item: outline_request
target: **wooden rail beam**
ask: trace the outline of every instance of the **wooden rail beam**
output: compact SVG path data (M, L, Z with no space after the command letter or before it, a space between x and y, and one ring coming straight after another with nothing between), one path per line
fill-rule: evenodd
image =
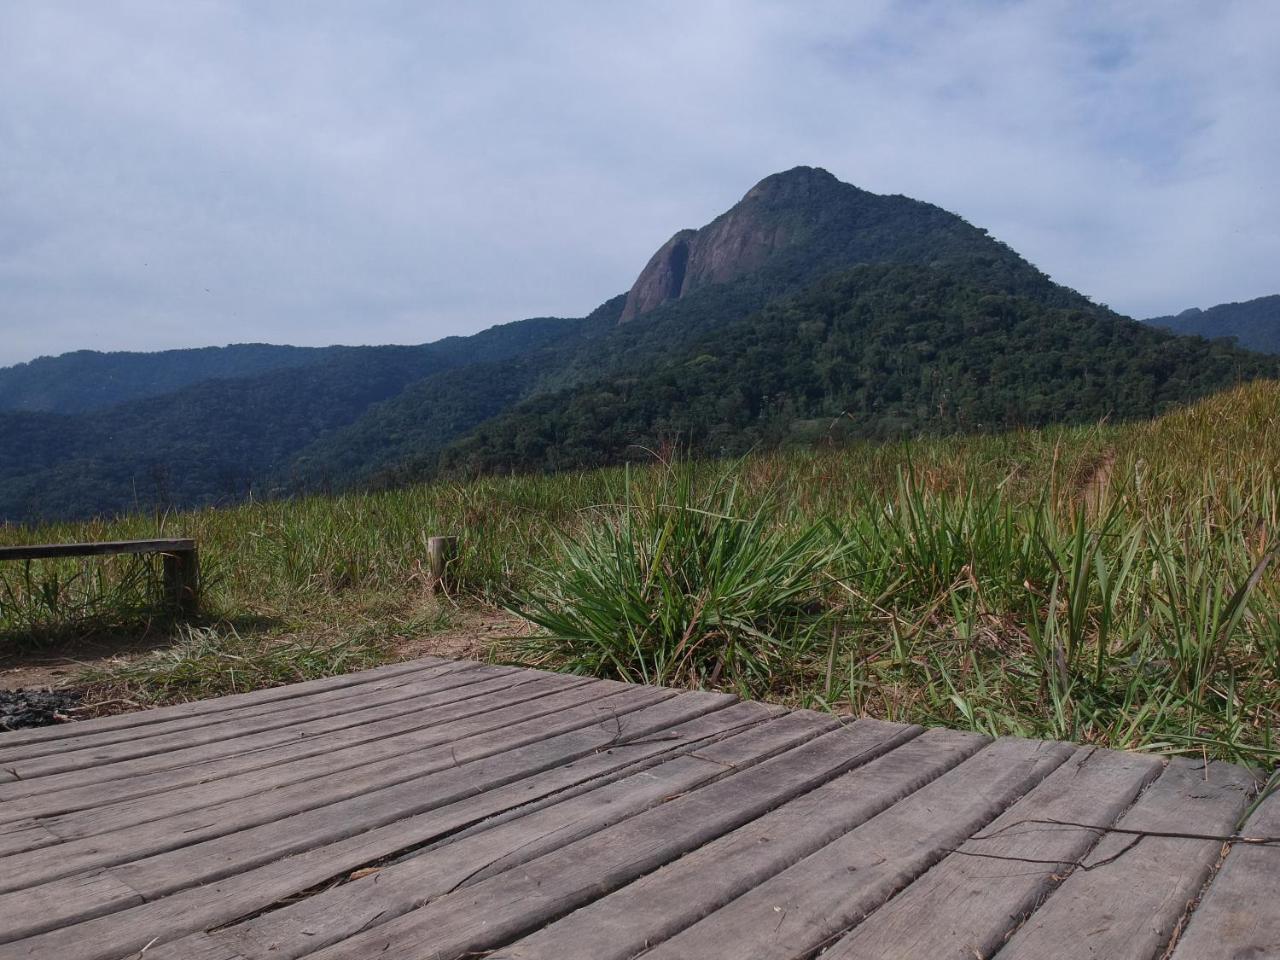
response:
M165 538L161 539L7 546L0 546L0 560L18 560L57 559L77 557L150 554L157 553L162 556L164 593L166 602L182 616L191 616L198 611L200 586L198 552L195 540L190 538Z

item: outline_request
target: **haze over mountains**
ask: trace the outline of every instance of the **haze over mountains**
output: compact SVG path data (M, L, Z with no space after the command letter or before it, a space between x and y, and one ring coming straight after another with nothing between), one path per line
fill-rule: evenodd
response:
M614 463L668 443L713 456L760 446L1150 416L1243 379L1280 376L1280 359L1247 352L1228 343L1173 335L1114 313L1050 279L987 232L940 208L907 197L870 194L815 168L801 167L765 178L731 209L701 229L679 231L655 253L630 289L578 319L536 318L419 346L299 348L251 344L152 354L73 353L0 370L0 520L23 521L234 501L240 498L391 484L474 471L559 469Z

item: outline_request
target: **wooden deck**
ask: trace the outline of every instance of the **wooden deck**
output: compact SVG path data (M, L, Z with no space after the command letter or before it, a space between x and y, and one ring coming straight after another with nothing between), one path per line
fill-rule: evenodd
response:
M939 960L1163 957L1175 936L1174 960L1280 957L1280 846L1224 842L1251 804L1256 784L1242 768L1011 739L861 720L850 723L707 693L691 693L469 663L422 660L343 677L61 727L0 734L0 957L58 960L245 960L493 957L524 960L833 958ZM1260 804L1243 831L1250 837L1280 835L1280 796Z

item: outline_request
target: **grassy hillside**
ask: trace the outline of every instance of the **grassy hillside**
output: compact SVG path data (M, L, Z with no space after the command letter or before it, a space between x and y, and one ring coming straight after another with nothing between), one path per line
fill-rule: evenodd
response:
M1280 579L1273 558L1280 521L1280 385L1259 382L1144 423L1047 429L753 456L742 461L502 478L86 524L0 531L5 542L185 534L199 538L207 572L207 620L189 631L156 621L150 629L175 634L175 646L101 679L105 696L163 700L219 692L376 662L403 638L429 645L435 634L487 604L516 608L540 623L534 636L497 642L493 656L610 676L712 686L854 714L1146 749L1201 753L1275 763L1280 754L1273 737L1280 708ZM0 628L9 646L35 646L78 618L82 628L136 633L149 575L132 560L85 567L70 562L0 568ZM465 545L449 596L432 590L422 566L428 534L459 533Z

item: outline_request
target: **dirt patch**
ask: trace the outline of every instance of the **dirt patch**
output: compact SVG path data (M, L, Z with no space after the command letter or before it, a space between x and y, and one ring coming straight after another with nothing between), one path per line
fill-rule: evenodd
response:
M487 607L483 608L460 608L450 615L448 626L438 631L423 634L395 637L392 641L396 659L405 660L426 656L436 656L453 659L487 660L494 652L515 638L526 635L532 627L528 622L506 611Z
M39 644L5 649L5 641L0 638L0 690L37 689L61 689L77 684L77 676L87 669L105 669L123 664L174 644L175 636L155 631L146 636L98 633L81 636L69 636ZM404 621L414 621L413 610L400 609L397 616L373 617L385 620L384 630L373 629L389 640L392 660L406 660L424 656L484 660L505 641L528 632L528 622L497 608L460 606L441 617L442 626L409 626ZM246 636L255 634L259 625L250 617L244 623L231 623ZM341 633L350 627L327 624L313 629ZM304 637L310 630L306 627L293 633ZM262 619L262 625L271 628L271 620Z
M57 689L72 684L76 675L85 668L106 667L124 660L168 646L172 641L171 636L155 633L146 637L97 634L90 636L68 637L27 649L4 649L4 641L0 643L0 690L43 688Z
M318 616L288 632L280 632L273 617L244 617L234 622L219 622L208 628L215 650L200 652L206 661L188 659L186 670L222 670L216 647L220 639L230 645L226 657L239 660L236 682L253 684L255 662L243 660L279 644L346 640L363 638L373 641L373 660L356 658L345 668L351 671L382 662L404 661L426 656L484 661L508 658L504 651L532 628L527 622L501 609L429 599L389 602L348 613L341 621L320 622ZM183 642L198 643L203 637L153 634L149 638L99 635L72 638L0 652L0 698L9 698L20 711L26 691L49 690L49 703L67 720L137 710L190 698L190 691L167 696L165 684L173 682L173 666L167 659L158 663L154 677L140 660L157 651L169 649L171 658L180 655ZM279 681L280 665L267 663L258 671L265 686ZM86 669L100 671L97 679L81 690ZM59 696L75 697L65 709L58 708ZM120 668L139 667L122 674ZM34 715L22 724L34 723Z

